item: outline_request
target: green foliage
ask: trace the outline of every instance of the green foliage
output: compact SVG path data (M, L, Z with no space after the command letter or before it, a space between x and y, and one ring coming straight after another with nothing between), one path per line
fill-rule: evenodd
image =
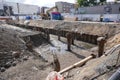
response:
M89 0L89 5L92 6L97 5L97 1L95 0Z
M102 4L106 3L107 0L100 0L100 2L98 3L104 5Z
M97 5L97 1L95 0L77 0L77 2L79 5L80 6L86 7L87 6L92 6Z
M100 0L100 3L106 2L106 0Z
M77 2L79 5L80 6L89 6L89 4L88 0L77 0Z

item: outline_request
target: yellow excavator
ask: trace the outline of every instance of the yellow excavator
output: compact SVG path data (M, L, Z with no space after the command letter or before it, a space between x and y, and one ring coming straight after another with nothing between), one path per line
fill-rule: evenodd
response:
M61 16L61 15L58 11L58 10L57 6L55 6L46 11L46 15L45 13L41 13L40 15L42 18L42 19L46 20L50 20L51 18L51 13L52 15L56 13L57 15L58 13L60 18ZM57 16L58 18L58 15Z
M50 14L50 12L54 10L55 8L57 13L58 11L58 10L57 6L55 6L46 11L46 15L45 13L41 13L40 15L42 18L42 19L46 20L50 20L51 19Z

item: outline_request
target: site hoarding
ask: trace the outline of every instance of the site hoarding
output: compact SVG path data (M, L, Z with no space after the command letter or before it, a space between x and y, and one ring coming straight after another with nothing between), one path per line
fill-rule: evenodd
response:
M0 9L3 10L3 5L0 1Z

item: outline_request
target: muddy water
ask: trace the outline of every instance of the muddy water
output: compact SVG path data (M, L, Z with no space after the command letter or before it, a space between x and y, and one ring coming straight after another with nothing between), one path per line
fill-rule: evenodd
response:
M62 41L59 41L56 36L52 35L51 34L50 41L52 45L48 44L44 44L39 46L39 47L34 48L34 50L38 53L44 58L48 61L51 62L53 62L53 54L57 54L58 58L60 62L61 68L62 69L71 65L83 59L91 54L93 52L91 52L87 50L95 46L92 46L94 45L82 43L75 41L75 44L77 45L73 45L71 46L72 52L68 52L67 49L67 45L66 40L65 38L61 38Z

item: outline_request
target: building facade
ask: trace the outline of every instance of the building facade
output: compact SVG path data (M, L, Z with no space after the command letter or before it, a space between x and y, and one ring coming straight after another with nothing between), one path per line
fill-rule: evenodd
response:
M5 16L11 15L9 16L22 15L30 15L37 14L39 12L40 14L40 7L35 5L31 5L18 3L8 2L0 2L0 11L1 9L0 14L4 13ZM1 14L1 16L2 16L2 15Z
M61 13L70 13L70 9L74 8L74 4L73 3L63 2L57 2L54 4L58 7L58 11Z
M78 17L78 20L85 21L100 21L101 15L103 17L103 21L109 21L120 22L120 3L117 3L113 2L111 4L111 2L104 5L93 6L87 7L79 7L77 12L75 9L71 9L72 14L71 12L70 16L74 16Z
M120 12L120 3L115 3L117 4L111 4L101 5L90 7L80 7L78 10L78 14L119 14Z

